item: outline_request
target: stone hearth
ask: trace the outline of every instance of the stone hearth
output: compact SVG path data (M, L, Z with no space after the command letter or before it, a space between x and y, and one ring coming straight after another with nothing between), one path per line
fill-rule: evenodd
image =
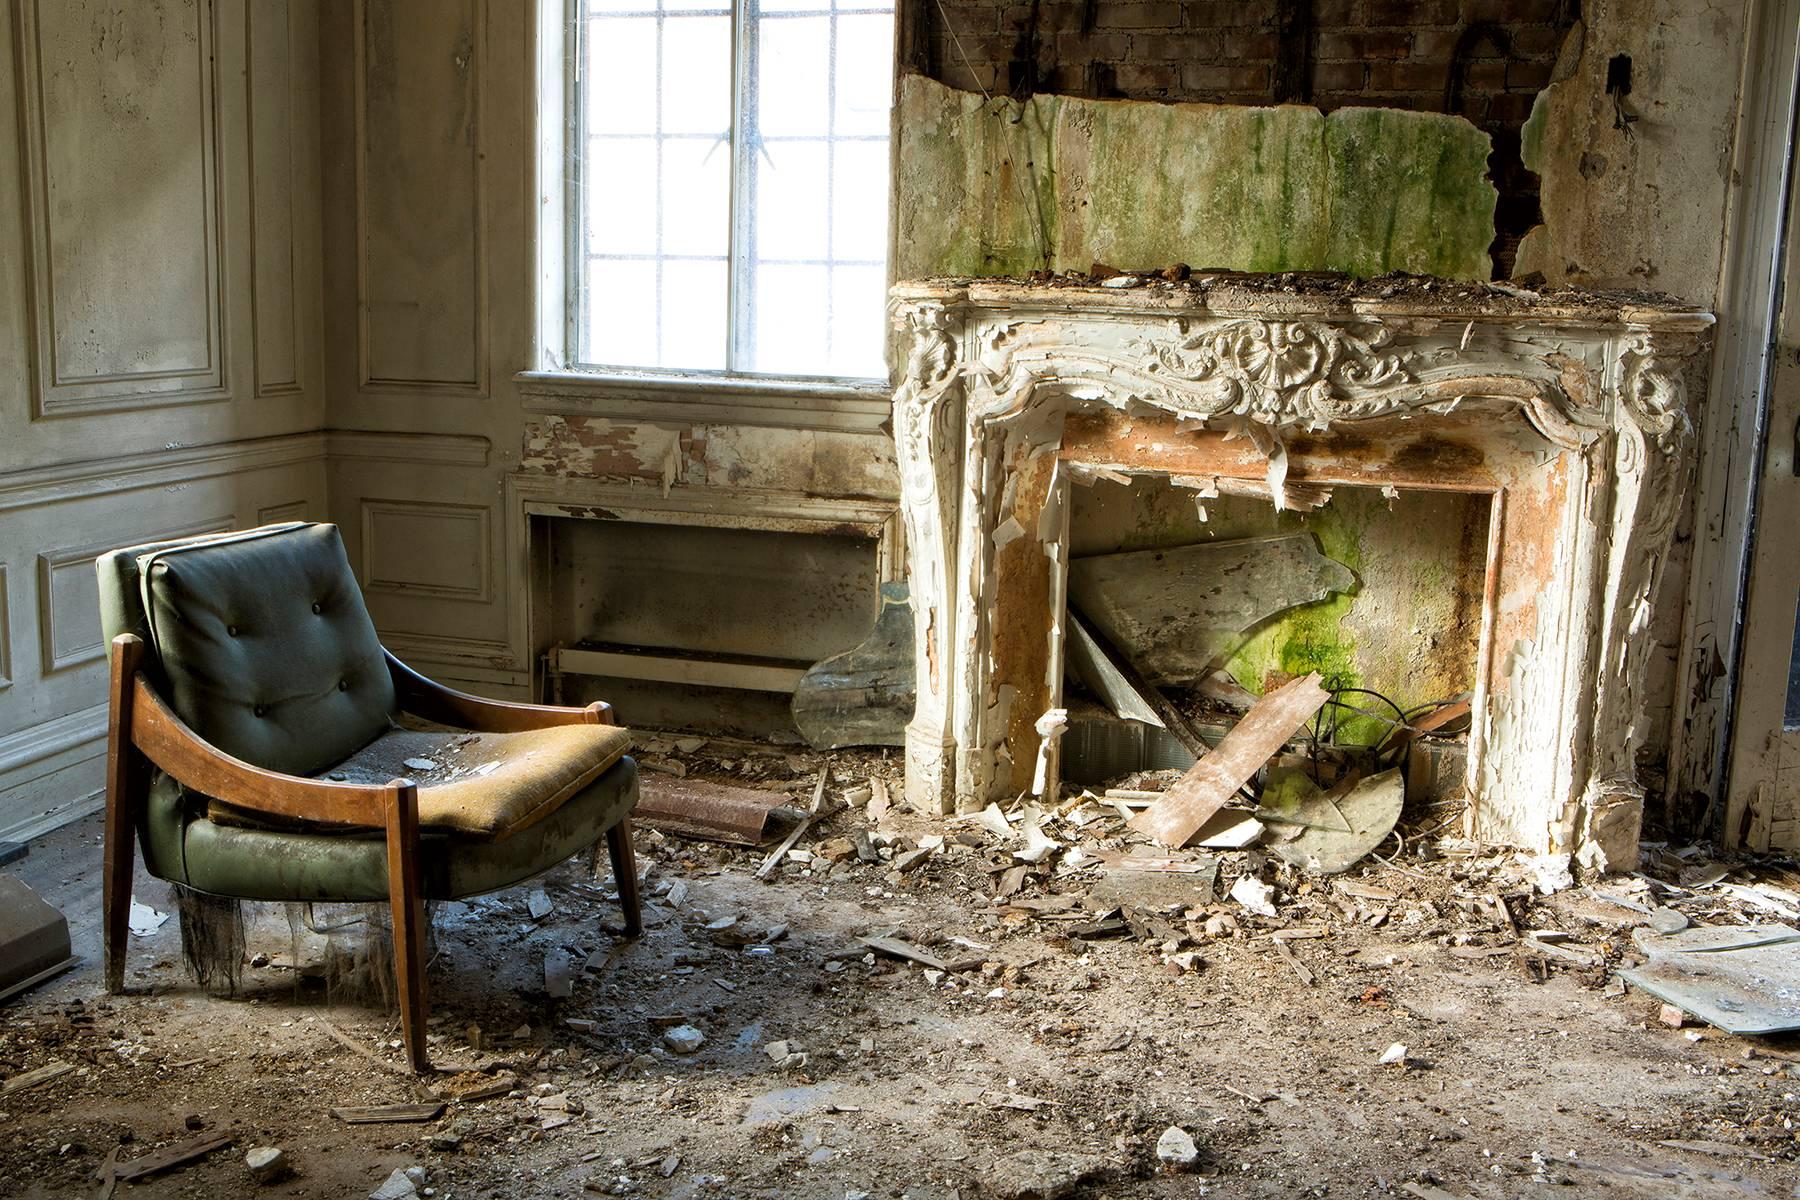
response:
M955 281L898 285L891 295L905 369L894 399L917 641L918 708L907 735L907 798L927 812L968 811L1032 788L1039 755L1038 717L1060 705L1069 487L1076 472L1166 473L1201 489L1260 490L1278 500L1288 486L1361 486L1483 493L1491 507L1468 771L1470 835L1612 868L1634 861L1644 799L1633 757L1644 732L1640 704L1652 604L1688 473L1692 438L1683 374L1713 318L1704 312L1634 296L1561 292L1538 295L1432 281L1343 283L1229 275L1208 281L1111 287Z

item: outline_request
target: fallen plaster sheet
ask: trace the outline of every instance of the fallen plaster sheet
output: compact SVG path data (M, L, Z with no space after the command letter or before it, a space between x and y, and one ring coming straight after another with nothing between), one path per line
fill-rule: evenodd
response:
M1400 816L1405 798L1405 782L1399 769L1392 769L1354 783L1340 793L1337 787L1281 810L1280 815L1302 824L1289 827L1298 831L1290 838L1277 838L1269 848L1285 861L1307 873L1334 876L1352 868L1389 837Z
M1202 758L1156 802L1130 822L1130 826L1171 849L1184 846L1329 698L1316 671L1267 694L1246 714L1211 753Z
M1164 721L1129 681L1106 647L1100 644L1084 622L1072 609L1067 612L1065 652L1069 665L1078 679L1120 718L1166 728Z
M1259 624L1287 610L1355 589L1358 580L1349 568L1322 553L1314 534L1302 532L1078 558L1070 562L1069 601L1092 623L1096 632L1124 656L1153 684L1193 684L1203 678Z
M1646 928L1634 932L1634 940L1649 959L1644 966L1618 972L1628 983L1733 1035L1761 1035L1800 1029L1800 931L1783 924L1743 927L1696 926L1673 934L1658 934Z

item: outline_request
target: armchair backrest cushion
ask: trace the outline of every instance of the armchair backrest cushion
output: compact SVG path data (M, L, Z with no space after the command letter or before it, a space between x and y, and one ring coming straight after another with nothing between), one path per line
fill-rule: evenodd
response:
M397 702L382 649L335 525L296 523L116 552L100 562L103 597L107 599L108 637L141 620L159 669L160 685L173 711L213 746L254 765L291 774L313 774L361 749L389 728ZM132 607L121 593L136 576L138 605ZM130 570L114 559L131 556Z

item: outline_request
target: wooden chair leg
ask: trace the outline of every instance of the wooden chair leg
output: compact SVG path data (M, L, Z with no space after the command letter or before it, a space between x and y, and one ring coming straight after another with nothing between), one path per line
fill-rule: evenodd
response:
M614 878L623 914L625 937L637 938L642 932L641 908L638 889L638 877L629 821L627 817L621 820L607 832L607 840Z
M135 852L136 782L141 773L131 741L133 686L144 646L137 637L122 635L111 645L103 880L103 958L106 990L114 995L123 991Z
M426 1042L425 917L420 879L417 787L407 779L392 781L387 814L386 839L396 981L403 1035L409 1064L416 1074L430 1071Z

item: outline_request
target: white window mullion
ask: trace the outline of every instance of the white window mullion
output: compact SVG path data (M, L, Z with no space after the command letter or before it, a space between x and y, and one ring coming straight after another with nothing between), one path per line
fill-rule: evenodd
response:
M731 245L728 269L729 305L728 332L730 340L727 359L728 371L749 371L754 360L754 264L756 256L755 214L755 190L758 147L756 97L758 71L757 50L759 13L756 0L740 0L734 6L733 158L731 176Z

